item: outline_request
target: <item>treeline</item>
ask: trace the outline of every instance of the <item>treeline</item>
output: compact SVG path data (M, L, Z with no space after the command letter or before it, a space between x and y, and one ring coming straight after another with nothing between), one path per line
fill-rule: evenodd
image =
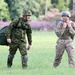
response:
M0 20L7 21L12 20L19 17L23 15L23 13L22 15L23 9L27 9L31 10L31 11L33 15L32 14L32 19L34 19L34 20L38 18L40 15L44 15L46 11L50 10L50 8L58 8L60 11L65 10L72 10L73 0L0 0Z

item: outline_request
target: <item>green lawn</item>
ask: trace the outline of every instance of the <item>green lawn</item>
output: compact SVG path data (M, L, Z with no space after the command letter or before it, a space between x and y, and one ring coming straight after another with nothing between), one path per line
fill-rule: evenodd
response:
M66 51L65 53L64 53L62 61L58 68L55 69L53 66L53 63L55 55L55 47L57 38L54 32L33 32L33 41L32 46L30 51L28 51L28 58L29 56L28 64L28 68L23 70L21 66L21 60L19 51L17 51L17 52L14 59L12 68L8 69L10 68L7 68L7 58L8 54L9 50L8 52L9 47L4 46L0 46L0 75L75 75L75 68L69 68L68 63L68 59Z

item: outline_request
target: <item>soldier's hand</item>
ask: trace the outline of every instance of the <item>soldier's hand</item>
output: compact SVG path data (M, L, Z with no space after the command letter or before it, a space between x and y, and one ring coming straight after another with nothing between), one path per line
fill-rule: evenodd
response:
M67 23L64 22L63 25L64 29L65 27L66 29Z
M71 24L68 24L68 27L71 27Z
M27 49L28 51L31 47L31 45L28 45Z
M11 43L11 39L9 38L8 37L7 41L10 45Z
M68 27L71 27L71 22L69 22L67 23Z

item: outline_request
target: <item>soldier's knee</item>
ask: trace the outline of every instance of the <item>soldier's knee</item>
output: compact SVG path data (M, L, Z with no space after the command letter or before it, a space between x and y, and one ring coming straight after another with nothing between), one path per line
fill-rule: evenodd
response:
M26 55L22 56L21 57L23 62L27 62L28 60L28 56Z
M25 68L27 67L28 56L27 55L23 55L25 56L22 56L22 67Z
M72 46L67 46L67 48L66 49L70 50L75 48Z

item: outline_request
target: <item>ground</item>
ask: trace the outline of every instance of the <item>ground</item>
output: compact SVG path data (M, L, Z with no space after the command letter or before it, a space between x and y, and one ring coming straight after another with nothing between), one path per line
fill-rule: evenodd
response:
M68 59L66 51L65 53L64 53L62 61L58 68L54 68L53 65L53 63L55 55L55 49L57 37L54 32L33 32L33 41L32 46L30 51L28 51L28 58L29 56L28 64L28 68L24 70L22 69L21 64L21 60L19 51L17 51L17 52L14 59L12 68L8 69L10 68L7 68L7 61L8 51L9 47L5 46L0 46L0 75L75 75L75 68L69 68L68 63Z

